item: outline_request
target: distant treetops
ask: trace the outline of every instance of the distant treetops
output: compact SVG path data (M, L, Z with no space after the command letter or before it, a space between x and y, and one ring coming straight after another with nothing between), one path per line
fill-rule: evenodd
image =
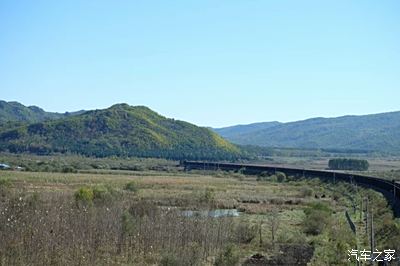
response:
M369 164L367 160L353 159L341 158L338 158L334 159L330 159L328 165L329 165L329 169L336 170L349 170L364 171L368 170L369 166Z

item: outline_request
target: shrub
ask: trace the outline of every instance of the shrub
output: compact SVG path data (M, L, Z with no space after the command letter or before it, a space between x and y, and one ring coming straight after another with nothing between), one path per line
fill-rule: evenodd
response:
M61 170L62 173L77 173L77 171L74 167L70 166L63 166ZM49 170L48 168L47 171Z
M5 196L7 193L9 186L10 188L11 182L9 179L5 178L0 178L0 196Z
M302 197L308 197L312 196L314 191L310 188L305 186L301 188L300 193Z
M265 181L266 179L266 178L260 175L258 175L256 179L258 181Z
M304 211L306 215L303 221L304 231L305 233L313 235L317 235L323 232L325 228L329 225L332 211L326 204L319 203L315 203L313 204L312 204Z
M82 187L77 191L75 192L74 196L77 203L79 202L86 203L92 203L93 199L94 199L94 195L93 190L94 189L86 187Z
M9 187L11 185L11 181L7 178L0 178L0 189Z
M309 204L309 207L304 211L307 216L313 212L318 211L327 212L325 213L330 214L332 213L332 209L326 204L319 202L315 202L317 203L313 203Z
M138 191L138 187L136 183L137 182L132 181L128 183L127 183L124 188L125 190L133 192L137 192Z
M204 265L202 262L202 254L203 252L201 247L199 243L195 242L190 242L188 245L177 253L168 252L163 254L159 265L168 266L183 266L190 265L195 266L200 265Z
M101 186L97 186L92 189L93 191L93 198L95 201L104 203L112 200L116 193L112 187L108 186L104 186L100 185Z
M277 176L275 175L271 175L269 178L270 181L273 182L277 182Z
M193 242L189 243L181 260L181 265L194 265L192 266L198 265L202 265L201 261L202 259L202 255L203 251L201 245L197 242Z
M239 255L237 249L234 245L231 244L225 247L225 248L217 257L214 264L216 266L231 266L236 265L239 261Z
M40 200L40 194L38 192L34 192L30 195L31 196L27 198L27 202L28 204L31 208L35 208L39 206Z
M270 176L270 173L268 171L264 171L260 173L259 176L262 177L266 177Z
M178 258L177 258L176 254L172 253L165 253L162 257L160 263L161 266L178 266L179 264Z
M245 173L246 169L247 168L244 167L240 168L237 172L238 174L242 174L243 175Z
M125 211L122 215L121 219L122 225L122 233L125 235L129 235L129 236L133 235L134 232L136 227L134 218L129 212Z
M242 223L244 222L240 223L239 223L236 229L236 234L237 240L239 243L243 243L246 244L251 242L257 235L257 228L254 226L249 225L248 223Z
M282 172L277 172L276 175L277 182L285 182L286 178L286 174Z
M200 197L200 201L206 203L213 203L215 199L215 192L213 188L209 188L207 187L204 191Z
M270 178L271 174L270 176L269 172L264 171L260 173L257 177L257 181L266 181Z
M333 200L338 201L339 201L339 198L340 200L342 196L340 192L336 191L332 194L332 196Z
M306 238L306 237L303 232L302 232L295 230L296 231L281 230L279 234L278 233L277 241L278 243L295 244L299 244L303 245L307 243Z
M159 209L158 208L153 202L144 200L140 200L136 202L135 202L131 205L129 209L129 213L134 217L142 217L146 216L149 217L155 217L158 212Z

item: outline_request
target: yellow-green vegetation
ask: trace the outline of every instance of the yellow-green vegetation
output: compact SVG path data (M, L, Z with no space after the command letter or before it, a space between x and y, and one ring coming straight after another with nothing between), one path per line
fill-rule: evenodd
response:
M136 182L132 181L131 181L125 185L124 189L132 192L137 192L138 188Z
M46 112L42 109L38 107L34 106L30 106L28 107L21 104L17 102L7 102L0 99L0 125L6 124L8 122L38 122L46 120L62 118L65 114Z
M93 158L77 155L61 155L41 156L29 154L20 154L0 153L0 162L9 164L12 167L22 167L22 170L34 172L61 172L66 173L81 172L104 173L111 170L113 174L117 173L115 170L119 171L118 173L123 174L126 171L143 171L162 170L168 172L176 172L176 166L178 165L178 161L152 158L123 158L117 157Z
M93 189L85 187L81 187L76 193L75 191L74 197L75 195L75 200L78 202L90 203L93 201L94 195Z
M0 127L0 151L7 151L13 153L27 152L42 155L58 153L69 153L100 157L116 156L125 157L129 156L166 158L171 159L234 159L240 157L240 149L228 142L207 128L199 127L189 123L164 117L144 106L130 106L126 104L117 104L106 109L89 111L70 116L62 116L58 119L31 123L27 122L8 127Z
M111 169L109 173L63 173L12 171L1 171L0 186L0 265L63 265L67 264L80 265L248 265L255 261L276 265L305 265L308 261L314 265L334 264L341 265L347 258L347 249L353 248L356 242L363 241L352 235L343 212L351 209L352 201L347 195L354 194L351 186L343 184L335 185L323 183L318 179L303 180L288 176L277 177L265 176L261 178L226 172L201 172L127 171L123 173ZM376 221L376 231L396 233L398 225L392 218L383 198L377 193L371 193L376 199L376 214L385 217L384 222ZM240 213L238 217L223 216L219 217L206 215L209 210L237 209ZM397 239L380 235L378 247L388 247ZM371 192L359 189L357 193L362 194ZM186 215L191 210L194 214Z

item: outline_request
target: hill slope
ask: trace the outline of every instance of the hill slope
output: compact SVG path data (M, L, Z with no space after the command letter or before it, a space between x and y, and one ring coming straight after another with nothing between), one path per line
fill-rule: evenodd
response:
M339 149L356 150L368 150L399 153L400 149L400 112L393 112L360 116L346 116L334 118L315 118L302 121L283 123L271 127L258 130L245 131L247 128L242 126L240 131L230 132L223 129L216 129L223 137L237 144L266 146L271 147L313 148Z
M280 122L274 121L272 122L268 122L254 123L246 125L238 125L221 128L213 129L214 131L222 136L228 136L231 138L240 139L241 136L245 136L261 130L267 129L281 124Z
M0 101L0 123L13 122L11 121L20 122L38 122L53 119L57 119L63 117L63 114L46 112L42 109L38 107L34 106L30 106L28 107L21 104L17 102L12 102Z
M88 111L82 114L50 121L25 125L0 133L0 149L12 152L31 152L41 154L45 154L53 152L70 153L77 153L92 156L131 156L158 157L178 159L228 159L238 157L239 149L208 129L199 127L186 122L165 118L146 107L140 106L133 107L125 104L117 104L107 109Z
M25 122L29 123L42 122L42 121L58 119L65 117L82 113L85 111L81 111L70 113L61 113L47 112L40 108L36 106L25 106L20 103L16 102L8 102L0 100L0 125L4 124L8 122Z

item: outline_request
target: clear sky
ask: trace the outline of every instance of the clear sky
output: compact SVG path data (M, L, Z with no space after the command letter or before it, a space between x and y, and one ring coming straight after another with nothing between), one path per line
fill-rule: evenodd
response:
M125 102L131 105L145 105L166 116L188 121L199 125L215 127L263 121L291 121L320 116L329 117L350 114L364 114L400 110L400 1L350 0L320 1L251 0L169 1L108 1L93 0L77 1L1 0L0 8L0 99L18 101L26 105L37 105L48 111L62 112L83 109L105 108L115 103Z

